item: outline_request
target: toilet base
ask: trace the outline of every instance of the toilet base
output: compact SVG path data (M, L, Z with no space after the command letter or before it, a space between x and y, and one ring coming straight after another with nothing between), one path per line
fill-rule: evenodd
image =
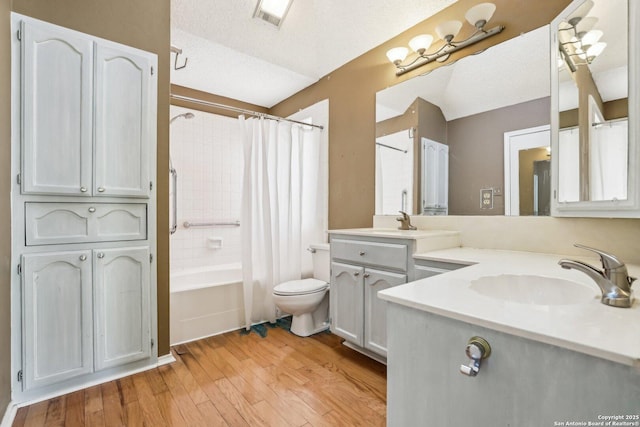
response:
M302 337L306 337L329 329L329 322L327 321L322 323L318 325L315 324L314 319L312 313L306 313L301 315L293 316L292 319L290 331L294 334Z

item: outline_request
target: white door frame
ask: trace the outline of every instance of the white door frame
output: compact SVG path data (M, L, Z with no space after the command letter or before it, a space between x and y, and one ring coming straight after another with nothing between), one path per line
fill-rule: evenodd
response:
M504 197L505 215L511 215L515 216L519 215L519 151L529 149L543 147L550 147L550 137L544 146L537 142L524 142L512 141L512 138L519 136L547 131L550 132L550 125L544 125L542 126L532 127L504 133Z

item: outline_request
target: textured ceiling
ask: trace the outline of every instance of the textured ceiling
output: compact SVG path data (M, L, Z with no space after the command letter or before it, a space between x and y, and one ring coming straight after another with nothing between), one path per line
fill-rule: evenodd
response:
M183 50L179 63L188 56L188 67L177 71L171 70L171 83L197 89L266 107L270 107L315 82L325 75L455 2L455 0L294 0L280 29L251 17L258 0L171 0L171 44Z

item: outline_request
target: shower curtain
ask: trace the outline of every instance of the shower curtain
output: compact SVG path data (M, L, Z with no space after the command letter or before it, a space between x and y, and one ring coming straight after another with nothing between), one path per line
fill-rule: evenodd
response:
M242 115L239 119L243 131L244 147L244 162L242 208L242 255L245 316L246 330L250 329L252 323L266 320L272 322L276 321L276 309L272 296L273 288L281 282L302 278L304 274L302 255L309 242L322 237L324 232L319 226L318 191L320 160L320 131L315 128L304 128L299 125L262 118L245 119Z

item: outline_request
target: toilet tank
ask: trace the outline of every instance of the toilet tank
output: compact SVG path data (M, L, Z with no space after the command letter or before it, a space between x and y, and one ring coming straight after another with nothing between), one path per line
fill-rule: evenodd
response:
M329 249L330 247L328 243L320 243L318 244L310 244L310 248L312 253L313 271L313 277L320 280L330 283L330 260Z

